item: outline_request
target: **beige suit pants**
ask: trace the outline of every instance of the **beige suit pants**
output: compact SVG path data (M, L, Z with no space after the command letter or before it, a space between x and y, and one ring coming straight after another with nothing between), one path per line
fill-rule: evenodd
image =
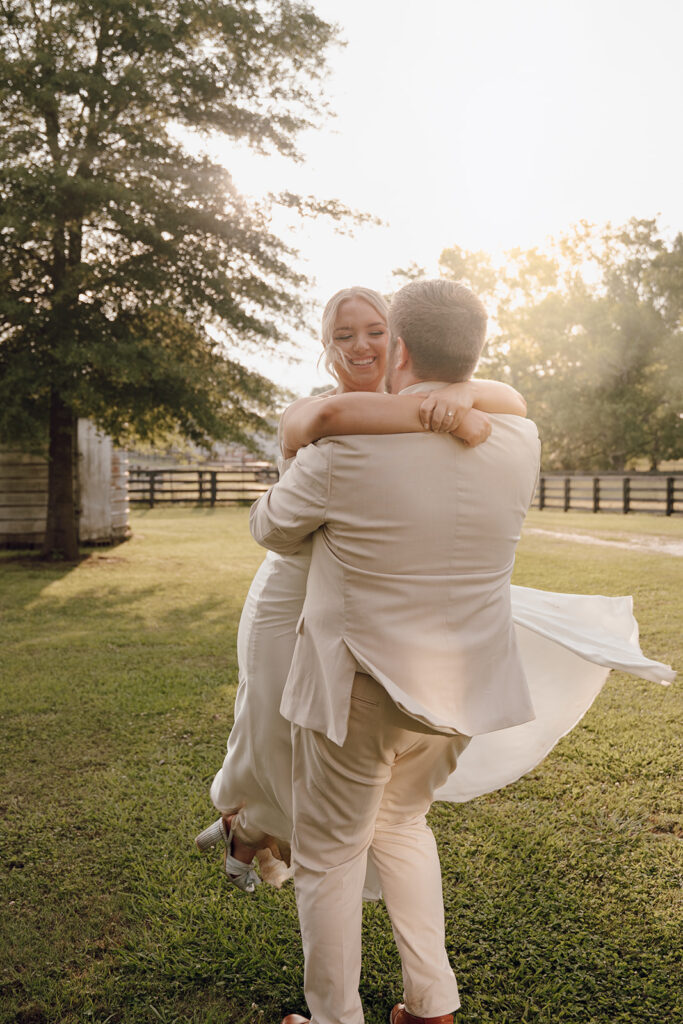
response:
M362 893L369 850L377 868L402 965L405 1004L413 1015L430 1017L448 1013L459 1007L458 987L446 953L440 865L434 837L425 820L435 789L444 783L470 738L422 731L419 723L402 713L375 680L358 672L354 681L347 739L341 748L320 733L293 725L293 781L294 823L292 859L305 962L305 993L314 1024L362 1024L364 1018L358 989L361 965Z

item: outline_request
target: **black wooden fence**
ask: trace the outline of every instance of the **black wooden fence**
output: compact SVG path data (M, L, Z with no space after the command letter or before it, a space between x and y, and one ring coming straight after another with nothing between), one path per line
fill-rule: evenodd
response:
M635 473L628 475L621 474L583 475L542 474L531 507L539 509L602 511L625 513L634 512L648 512L669 515L683 513L683 474L669 475L654 473Z
M669 475L662 474L636 473L628 475L619 474L583 475L541 474L532 507L539 509L599 511L626 513L633 512L648 512L669 515L683 513L683 474ZM131 504L144 504L151 508L159 504L186 503L213 506L220 504L250 504L278 478L276 466L263 462L233 464L220 469L191 468L155 469L131 468L129 472L129 499Z
M131 504L144 504L151 508L164 504L186 503L213 506L220 504L236 505L252 503L278 479L278 472L275 466L264 462L228 464L221 469L193 468L149 469L133 468L129 469L129 500Z

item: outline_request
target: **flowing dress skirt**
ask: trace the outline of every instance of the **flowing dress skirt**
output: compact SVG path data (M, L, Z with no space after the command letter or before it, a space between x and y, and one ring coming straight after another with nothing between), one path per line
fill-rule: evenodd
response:
M512 613L536 716L534 722L474 737L459 760L457 769L434 798L461 803L514 782L539 764L561 737L571 730L590 707L613 667L659 683L667 683L675 677L670 667L648 659L641 653L631 598L559 594L512 585ZM249 825L289 844L292 818L290 724L278 712L294 648L296 624L303 604L310 557L310 544L294 556L283 557L269 551L253 581L243 609L238 636L239 686L236 701L234 726L229 737L226 758L211 787L211 798L218 811L230 813L244 806L248 811Z

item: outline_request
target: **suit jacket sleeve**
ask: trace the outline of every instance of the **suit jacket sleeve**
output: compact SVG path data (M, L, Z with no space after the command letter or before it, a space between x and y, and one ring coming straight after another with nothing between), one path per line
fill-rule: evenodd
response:
M250 527L252 535L259 544L280 554L286 555L295 553L307 537L314 532L325 522L329 499L333 445L327 441L319 445L309 445L299 451L294 462L280 480L255 502L250 511Z

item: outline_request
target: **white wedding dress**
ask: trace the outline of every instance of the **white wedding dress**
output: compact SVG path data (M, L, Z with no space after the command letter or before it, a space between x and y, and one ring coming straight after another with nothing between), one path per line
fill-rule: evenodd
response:
M534 722L474 737L458 761L458 767L434 798L457 802L466 801L510 784L538 765L558 741L583 717L602 687L611 668L618 669L655 682L668 683L676 674L668 667L641 654L631 598L561 594L512 585L512 613L536 716ZM283 557L268 551L252 583L243 608L238 635L239 685L236 700L234 725L229 738L225 760L211 787L211 799L218 810L228 814L243 806L249 807L249 820L268 834L289 844L292 818L290 724L278 712L295 642L295 628L303 603L311 553L310 540L296 555Z

